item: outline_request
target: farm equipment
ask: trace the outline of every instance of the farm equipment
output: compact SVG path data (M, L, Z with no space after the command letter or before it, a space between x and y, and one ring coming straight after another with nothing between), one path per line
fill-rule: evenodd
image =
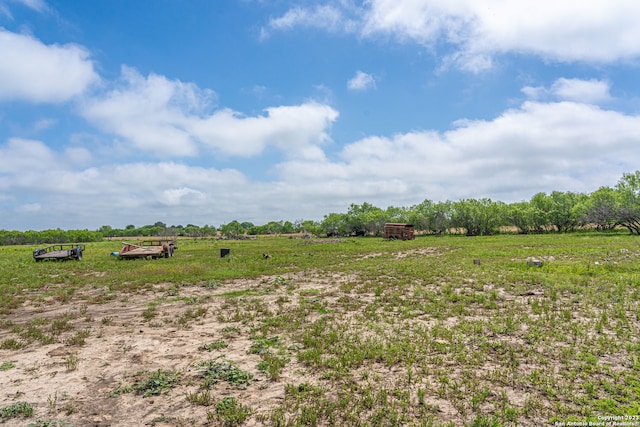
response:
M82 259L82 255L86 245L72 244L57 244L34 250L33 252L33 256L36 262L47 260L65 260L74 259L78 261Z
M177 243L173 240L148 240L136 244L123 242L123 246L118 255L119 258L127 259L142 258L150 258L154 259L163 257L168 258L173 256L175 250L178 249Z

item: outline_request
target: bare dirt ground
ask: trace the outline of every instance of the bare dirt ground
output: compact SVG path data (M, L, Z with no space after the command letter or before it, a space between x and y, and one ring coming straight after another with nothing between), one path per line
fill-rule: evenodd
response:
M19 402L27 402L35 408L30 418L11 418L4 421L6 426L23 426L41 420L58 420L76 426L146 426L205 425L212 406L195 405L187 401L186 396L199 390L197 362L222 356L237 363L238 368L253 374L254 382L244 390L219 382L211 391L212 402L233 396L253 410L253 415L244 425L260 425L256 417L284 399L284 384L305 381L305 370L294 360L290 361L277 381L272 381L256 368L261 358L248 352L251 344L249 328L241 323L219 322L216 314L227 298L215 298L216 294L257 289L267 280L230 280L214 290L195 286L180 288L180 297L187 301L194 298L200 301L196 307L206 308L206 314L183 325L177 324L176 319L195 306L167 298L168 284L156 285L152 291L135 295L122 295L105 301L106 289L78 290L69 302L46 301L37 305L28 303L3 318L5 322L24 326L35 319L42 319L44 323L64 318L68 319L67 330L56 337L56 343L44 345L37 340L18 350L0 349L0 363L9 362L15 366L0 373L0 408ZM160 369L181 372L180 385L166 393L146 398L135 392L117 393L118 387L132 384L136 373L142 371L154 372ZM223 337L228 344L227 348L208 352L200 347ZM69 339L79 332L89 330L84 345L74 345ZM160 301L156 307L157 316L150 320L143 316L153 300ZM0 342L17 336L5 327L0 332ZM275 300L276 296L261 296L262 301ZM329 284L315 283L314 287L323 288ZM235 332L221 332L225 327L227 331L231 325Z

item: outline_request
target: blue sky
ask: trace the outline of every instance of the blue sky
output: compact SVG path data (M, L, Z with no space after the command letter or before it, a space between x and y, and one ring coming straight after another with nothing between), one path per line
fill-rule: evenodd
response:
M534 193L558 190L589 193L604 185L614 185L624 173L640 170L640 25L640 2L633 0L552 1L548 0L334 0L268 1L150 0L124 1L0 0L0 229L90 228L164 223L217 226L235 219L262 224L272 220L320 219L329 212L345 212L350 204L368 202L378 206L410 206L426 199L439 201L486 197L506 202L529 200Z

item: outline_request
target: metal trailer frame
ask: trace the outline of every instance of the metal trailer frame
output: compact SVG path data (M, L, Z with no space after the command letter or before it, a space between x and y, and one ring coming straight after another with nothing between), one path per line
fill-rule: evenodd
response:
M147 258L155 259L163 257L166 258L172 257L178 246L175 240L146 240L136 244L132 243L123 242L123 246L118 255L119 258L124 259Z
M78 261L82 259L83 252L85 251L85 245L81 244L56 244L37 249L33 251L33 256L36 262L39 262L45 260L67 260L74 259Z

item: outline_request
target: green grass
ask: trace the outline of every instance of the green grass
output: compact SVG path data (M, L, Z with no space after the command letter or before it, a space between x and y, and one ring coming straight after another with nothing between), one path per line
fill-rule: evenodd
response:
M253 381L253 375L249 372L241 370L234 362L223 357L201 362L197 364L200 369L200 375L202 379L201 388L206 389L211 388L219 382L224 381L235 388L246 389Z
M193 383L200 388L187 396L191 404L217 406L207 421L237 426L254 412L240 403L244 390L265 385L282 387L284 400L258 413L259 421L274 425L548 425L556 421L584 421L602 415L640 415L640 347L636 342L640 332L640 239L630 235L577 233L557 235L436 236L420 237L413 241L386 241L376 238L319 240L268 238L246 241L184 241L174 258L121 262L108 255L119 248L115 242L89 244L83 261L71 263L34 263L30 247L0 249L0 296L0 312L11 313L25 300L43 304L58 304L75 297L88 306L164 284L162 303L181 307L174 323L187 328L199 322L215 320L220 339L202 343L201 351L221 351L241 344L257 370L271 381L255 381L252 374L224 357L198 363ZM35 318L25 324L0 323L0 348L10 351L59 341L70 342L78 333L71 326L76 319L62 317L51 320ZM149 372L119 392L164 393L176 384L166 371L153 387ZM239 398L234 403L219 401L215 392L223 386L232 388ZM145 308L140 319L149 322L162 314L158 300ZM229 279L254 280L243 288L225 289ZM189 297L189 286L208 292L207 297ZM231 257L219 258L219 245L231 248ZM110 325L113 319L104 316L102 326ZM210 302L218 304L215 311L207 307ZM529 265L531 260L541 261L541 266ZM291 383L297 374L305 378Z
M135 392L143 397L147 397L154 396L169 392L173 388L178 385L180 378L180 373L175 371L159 369L153 372L141 371L135 374L135 381L133 385L119 385L111 394L112 398L124 393Z
M7 371L15 367L15 364L12 362L4 361L0 366L0 371Z
M218 402L215 408L215 412L210 412L208 416L209 421L216 421L225 427L234 427L242 425L251 413L251 409L239 402L237 398L233 397L227 397Z
M16 402L16 403L0 408L0 420L5 420L10 418L25 417L30 417L33 413L33 409L32 405L26 402Z

